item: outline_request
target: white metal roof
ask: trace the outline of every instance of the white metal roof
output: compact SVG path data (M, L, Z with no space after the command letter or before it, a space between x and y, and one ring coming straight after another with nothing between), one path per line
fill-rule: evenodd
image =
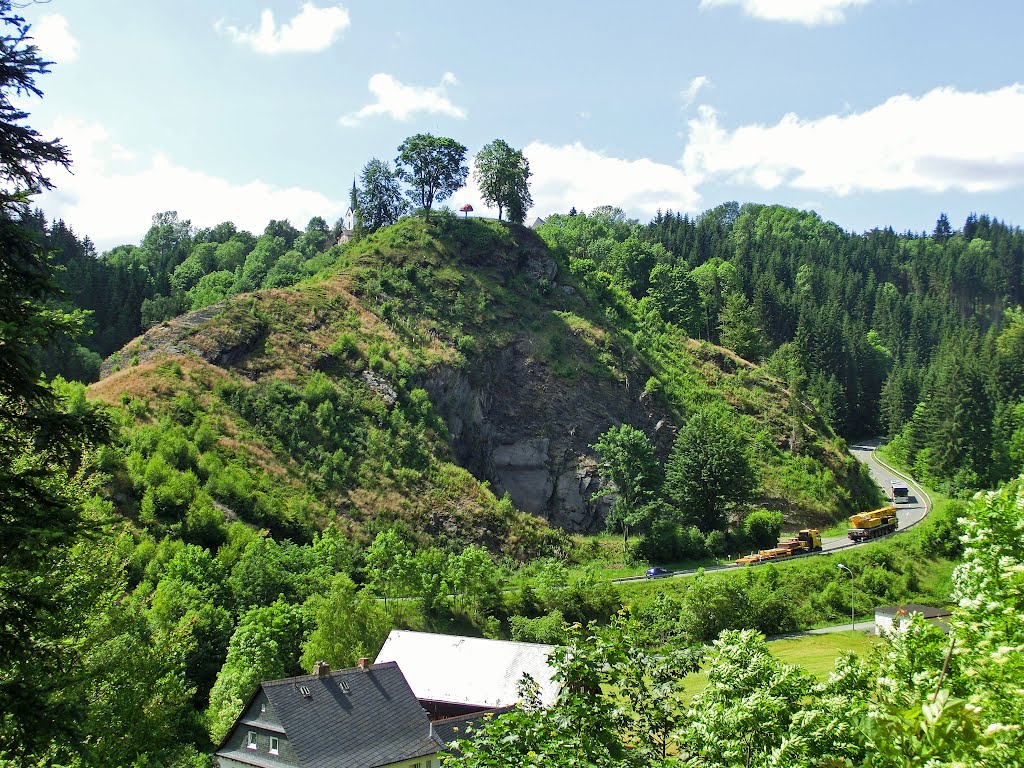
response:
M551 705L558 694L558 684L551 679L554 671L546 660L555 646L418 632L405 630L392 630L375 662L397 661L417 699L489 707L509 706L519 701L518 685L524 673L529 674L538 685L541 704Z

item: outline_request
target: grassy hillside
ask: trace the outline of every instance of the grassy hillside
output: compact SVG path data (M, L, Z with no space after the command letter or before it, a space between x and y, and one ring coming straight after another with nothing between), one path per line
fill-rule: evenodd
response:
M119 509L143 523L210 547L223 542L234 519L303 541L325 525L334 525L363 541L396 520L414 536L459 546L474 540L519 558L563 549L567 541L537 518L517 512L515 504L560 523L560 504L591 506L593 464L587 446L611 424L629 421L650 433L664 456L677 425L702 405L722 401L732 408L754 446L762 485L760 503L783 510L791 524L826 521L865 503L869 487L840 442L811 411L792 406L783 383L724 349L661 332L640 334L632 308L575 279L531 230L490 221L439 216L429 224L410 218L347 247L337 265L298 286L239 296L155 327L110 358L90 394L125 409L121 449L106 456ZM541 457L533 463L501 458L530 449ZM798 454L789 449L797 427L802 436ZM513 494L502 501L490 489Z

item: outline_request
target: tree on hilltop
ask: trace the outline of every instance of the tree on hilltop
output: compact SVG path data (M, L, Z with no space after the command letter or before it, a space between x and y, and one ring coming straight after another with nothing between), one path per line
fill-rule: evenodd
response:
M507 210L509 221L521 224L533 202L529 190L528 180L531 174L528 161L520 150L513 149L503 140L497 139L483 147L477 155L475 161L474 177L479 185L483 199L488 205L498 207L499 221Z
M430 134L417 134L404 140L398 148L399 153L395 161L398 177L412 187L407 193L411 200L425 210L425 220L429 220L429 215L434 202L442 202L464 185L468 174L468 167L464 164L466 147L453 139L445 137L436 137Z
M359 211L359 226L370 234L381 228L395 223L408 207L403 197L396 173L392 170L387 162L373 157L363 169L360 177L361 185L357 192L355 209Z

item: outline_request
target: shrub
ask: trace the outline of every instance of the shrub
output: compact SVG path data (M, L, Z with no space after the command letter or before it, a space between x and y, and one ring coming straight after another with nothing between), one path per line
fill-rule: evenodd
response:
M707 535L705 539L705 547L708 553L715 557L722 557L726 554L727 546L727 539L724 532L719 530L712 530Z
M754 510L744 521L742 530L745 537L752 547L758 549L772 547L779 539L783 521L782 512L765 510Z
M566 622L561 612L556 609L545 615L537 618L529 618L522 616L513 616L510 620L510 631L512 640L535 643L558 644L564 643L566 639Z

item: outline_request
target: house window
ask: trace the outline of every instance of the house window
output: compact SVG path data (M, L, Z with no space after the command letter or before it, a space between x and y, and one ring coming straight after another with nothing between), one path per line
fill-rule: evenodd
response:
M257 739L257 733L254 731L249 731L247 734L246 743L246 747L249 749L255 750L258 748Z
M269 754L275 755L279 755L279 741L278 737L270 737L270 743Z

